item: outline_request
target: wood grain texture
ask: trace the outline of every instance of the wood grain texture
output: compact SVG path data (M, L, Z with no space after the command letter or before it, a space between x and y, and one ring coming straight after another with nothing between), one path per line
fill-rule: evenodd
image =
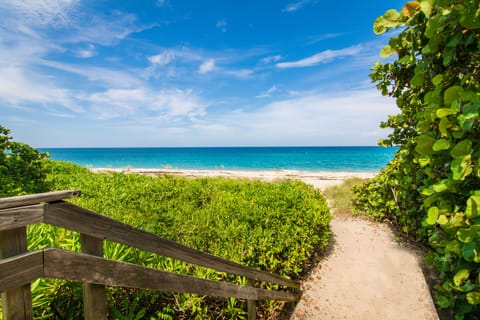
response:
M92 283L114 286L157 290L170 292L187 293L223 297L231 297L250 300L271 300L294 301L298 300L298 296L289 292L277 291L248 287L197 278L139 266L132 264L110 260L88 255L56 249L44 249L44 269L46 277L75 281L84 281Z
M96 320L107 319L107 299L105 287L104 285L90 283L88 282L83 282L84 319L87 320ZM83 253L100 257L103 257L104 252L103 247L103 240L83 234L81 234L80 238L82 250Z
M32 319L33 317L32 300L30 287L30 283L18 287L12 288L2 292L2 305L3 319ZM0 259L3 259L16 256L16 255L24 253L27 251L27 247L26 226L15 228L15 229L0 231Z
M60 191L41 193L30 195L10 197L0 198L0 209L4 209L8 208L24 206L42 203L43 202L52 202L64 199L71 198L79 196L81 192L77 190L67 190L63 191Z
M133 227L66 202L59 202L46 205L45 211L44 222L76 231L94 237L117 242L143 250L180 260L220 271L242 276L253 279L270 282L293 288L300 288L299 282L283 278L277 275L247 267L234 262L199 251L193 249Z
M37 251L31 252L0 260L0 291L3 291L25 285L36 279L44 276L43 269L43 253L42 249Z
M5 230L12 229L25 226L32 224L43 222L44 210L44 206L45 205L41 204L34 205L14 208L4 209L0 209L0 231Z

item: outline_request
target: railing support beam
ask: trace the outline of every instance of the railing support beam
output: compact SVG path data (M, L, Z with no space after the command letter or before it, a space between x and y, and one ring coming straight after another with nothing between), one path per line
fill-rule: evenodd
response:
M84 315L85 320L100 320L107 319L106 291L104 285L95 284L86 282L83 282ZM82 252L88 254L96 256L103 257L103 240L83 234L81 234L81 242Z
M32 299L30 283L17 288L10 289L2 293L2 301L3 319L8 320L28 320L33 319ZM11 257L23 253L27 252L27 247L26 226L13 229L0 231L0 259Z
M256 300L247 300L247 304L248 320L256 320ZM256 280L249 278L247 280L247 285L251 287L255 287Z

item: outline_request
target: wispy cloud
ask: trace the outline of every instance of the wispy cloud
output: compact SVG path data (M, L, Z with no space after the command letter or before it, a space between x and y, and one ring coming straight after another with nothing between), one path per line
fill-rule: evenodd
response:
M262 63L267 64L277 62L281 60L282 58L282 56L280 55L276 55L272 56L269 56L261 59Z
M205 61L199 66L198 73L203 74L209 73L210 72L214 70L216 66L215 65L215 60L213 59L209 59Z
M272 87L256 96L258 98L267 98L271 97L272 94L278 90L276 86L274 84Z
M353 56L359 54L361 51L361 46L358 45L338 50L326 50L318 53L306 58L295 61L277 63L276 66L281 69L292 68L299 68L308 67L320 64L329 62L333 60L348 56Z
M223 32L227 32L227 21L224 19L217 21L216 26L218 28Z
M22 17L22 21L28 24L39 25L50 25L56 27L62 27L70 23L70 12L75 8L79 1L77 0L45 0L27 1L5 0L0 3L0 8L5 11L10 13L18 17Z
M297 11L306 5L312 3L316 1L314 0L301 0L299 1L287 4L283 10L285 12L293 12Z
M90 111L93 111L94 116L100 119L123 118L134 116L139 120L150 117L150 118L164 121L185 118L191 120L205 115L206 104L200 97L190 90L170 89L166 89L155 91L143 88L135 88L133 89L111 89L86 96L82 100L90 105Z
M83 58L89 58L93 57L97 55L96 47L94 45L90 44L89 43L86 47L80 48L73 50L73 52L76 57Z

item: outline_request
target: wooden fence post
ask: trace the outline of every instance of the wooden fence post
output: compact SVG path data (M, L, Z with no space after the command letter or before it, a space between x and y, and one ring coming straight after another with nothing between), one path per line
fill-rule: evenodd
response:
M1 295L2 301L3 319L8 320L26 320L33 319L31 288L30 284L26 284L20 287L8 290ZM21 227L9 230L0 231L0 259L11 257L23 253L27 252L27 244L26 227Z
M255 320L256 318L256 300L247 300L247 304L248 320ZM253 287L255 287L255 280L253 279L248 278L247 281L248 286Z
M106 295L105 286L86 282L83 282L84 316L85 320L107 319L107 312ZM81 234L80 237L82 249L82 252L92 255L103 257L103 240L83 234Z

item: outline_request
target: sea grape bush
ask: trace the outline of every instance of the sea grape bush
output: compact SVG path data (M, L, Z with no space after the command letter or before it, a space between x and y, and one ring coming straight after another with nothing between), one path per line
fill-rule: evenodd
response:
M439 272L440 282L435 289L436 302L439 307L453 309L456 320L478 315L480 296L480 131L479 123L480 95L480 1L422 0L408 2L401 11L389 10L374 22L374 30L378 35L395 28L400 30L381 51L383 58L393 54L397 56L393 62L377 63L373 68L372 78L383 95L394 97L401 112L397 115L389 117L381 126L394 129L392 134L380 143L387 146L396 145L400 147L393 161L374 179L356 190L357 197L355 201L358 211L364 210L399 224L405 232L427 240L432 249L429 260Z
M41 153L35 149L24 143L13 141L10 135L10 130L0 125L0 197L18 195L45 191L48 187L45 183L45 171L42 165L42 160L48 155Z
M214 178L189 179L171 176L151 177L134 174L112 173L97 174L73 164L48 160L48 171L47 182L55 189L78 189L82 191L82 196L71 201L81 206L194 248L201 250L260 269L296 279L300 277L316 251L326 247L330 233L328 227L331 217L325 200L321 193L311 186L298 181L281 181L270 183L254 180L245 180ZM244 302L233 299L221 299L184 294L177 294L116 288L110 288L108 298L110 317L117 319L132 319L136 318L161 319L246 319ZM54 280L40 280L33 284L36 317L45 318L75 319L81 317L81 286L77 284ZM105 242L105 257L215 280L226 280L245 284L247 280L148 253L118 244ZM30 249L52 246L79 251L78 234L59 228L40 225L29 228L29 239ZM259 306L264 318L273 317L279 310L280 304L266 302Z

